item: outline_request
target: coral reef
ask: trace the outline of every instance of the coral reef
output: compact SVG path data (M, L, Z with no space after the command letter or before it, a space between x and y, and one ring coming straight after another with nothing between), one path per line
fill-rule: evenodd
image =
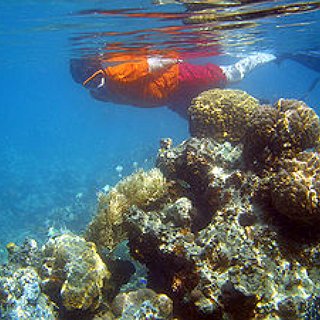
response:
M139 171L121 181L107 193L100 193L98 211L86 231L86 239L70 234L53 234L41 250L34 241L28 240L21 247L13 243L8 243L9 263L0 272L0 309L7 319L17 319L17 312L26 318L70 319L119 320L126 319L247 320L252 319L271 320L319 320L320 269L320 159L318 154L320 131L319 119L313 110L300 101L280 99L274 106L260 106L256 100L243 91L214 89L203 93L193 101L189 109L191 138L174 147L170 138L161 141L155 168L147 172ZM143 273L137 272L140 262L143 266Z
M198 97L194 98L191 105L188 110L190 118L190 131L192 136L213 138L218 141L243 142L244 146L244 157L247 167L257 170L260 168L271 168L275 166L276 161L285 157L293 157L300 152L312 148L318 147L320 139L320 125L319 118L313 109L309 108L304 102L291 99L279 99L274 106L260 106L257 100L241 90L219 89L213 89L201 93Z
M241 159L242 149L237 146L232 146L228 141L221 144L211 139L206 138L202 139L192 138L173 149L165 150L160 150L157 161L157 165L162 171L166 177L174 181L184 189L183 194L189 197L196 205L197 209L197 214L193 220L193 228L201 228L201 226L211 219L212 212L222 203L226 201L231 195L227 189L228 183L237 183L241 185L243 177L240 171L235 169L241 164Z
M57 318L56 306L45 294L41 292L41 280L36 270L31 267L21 267L15 268L11 267L7 267L0 270L0 318L10 320L32 320L45 319L52 320Z
M125 253L122 259L113 256L105 257L106 265L97 253L95 245L78 236L68 233L54 235L40 248L35 240L29 238L20 246L10 242L7 247L9 257L7 265L3 265L0 269L0 319L10 319L14 320L27 319L64 319L68 320L77 318L84 319L99 319L98 315L103 315L102 319L129 319L129 314L133 320L138 314L140 319L147 319L143 316L154 316L160 319L171 319L172 307L172 301L163 294L158 294L148 289L142 289L135 291L134 285L130 284L131 292L119 293L121 287L129 291L128 287L122 285L127 283L135 270L131 262L125 259Z
M285 99L279 99L273 107L267 106L262 106L256 109L252 117L244 139L244 156L247 166L254 169L263 168L274 169L278 161L281 166L281 158L291 158L295 156L300 152L315 147L319 144L320 132L320 125L319 118L316 113L303 102L301 101Z
M152 290L148 289L139 289L139 290L123 293L116 296L112 303L112 310L117 319L121 320L150 319L171 319L173 310L173 305L172 301L169 297L164 294L158 294Z
M259 106L258 100L243 91L238 90L218 89L214 89L201 93L198 97L194 98L191 105L188 110L190 118L190 131L192 136L201 137L210 137L218 140L239 141L243 138L251 119L253 113Z
M284 215L293 221L309 224L317 224L320 220L320 158L318 153L310 152L302 152L292 159L283 159L279 170L273 173L266 179L265 185L262 184L261 189L265 193L271 197L271 204L280 214Z
M99 245L113 249L117 244L126 239L126 235L122 227L123 217L124 213L133 205L144 208L153 204L166 195L167 189L166 180L159 169L152 169L151 171L145 172L141 170L122 180L107 194L101 193L99 195L99 206L97 215L91 223L87 231L86 238L90 241L92 241Z
M89 309L93 310L99 307L102 297L102 288L106 279L110 278L110 274L105 264L96 251L96 247L94 243L87 242L82 238L78 236L67 234L50 239L46 244L43 251L45 257L41 273L44 289L48 294L60 291L59 297L61 297L63 306L68 310L72 310L76 309L85 310Z
M301 101L290 99L280 99L272 106L260 106L255 99L242 91L215 89L204 92L194 99L189 109L190 117L190 133L195 136L212 138L219 141L239 142L243 149L243 167L238 168L247 170L251 169L257 174L266 178L261 185L261 190L265 195L270 193L272 207L290 219L311 224L319 219L319 208L318 201L320 196L317 184L319 163L317 159L318 155L308 152L302 152L319 146L320 134L320 122L316 112ZM183 169L178 169L195 182L199 187L202 194L207 198L207 187L200 183L198 177L190 172L189 167L183 164ZM199 176L203 178L205 169L202 162L202 172L196 168ZM198 149L194 152L201 162ZM212 163L212 159L206 159L205 161ZM312 166L307 170L305 166Z
M315 225L319 220L319 155L307 149L319 147L320 126L318 117L313 110L300 101L280 99L274 106L260 106L256 100L243 91L214 89L203 93L194 99L189 109L191 138L173 148L171 139L161 140L156 166L161 170L166 187L165 196L161 194L151 206L149 201L128 201L115 225L125 237L116 240L127 238L131 254L137 260L145 265L148 271L148 288L165 293L173 300L174 314L183 319L308 319L315 313L316 300L311 298L320 294L319 281L320 232L316 227L305 234L304 225ZM96 235L92 239L100 246L108 247L109 242L99 228L107 226L95 219L89 228L89 233ZM101 216L109 215L106 211ZM110 193L107 198L114 196Z
M300 242L282 235L278 226L272 220L254 201L256 194L262 187L262 179L252 172L246 172L242 159L242 144L232 145L228 142L218 142L211 138L191 138L173 149L170 144L161 145L157 161L157 165L167 179L168 195L161 199L162 205L152 206L132 205L123 213L121 225L126 234L132 256L148 268L148 287L167 295L174 301L174 312L183 319L249 319L255 317L261 319L302 319L308 311L307 302L312 294L319 294L319 266L320 244ZM310 182L316 183L317 161L302 165L305 170L309 167ZM274 182L269 173L268 183ZM290 172L288 163L284 170ZM274 194L279 194L274 185ZM278 171L273 171L275 179ZM314 164L313 170L310 164Z
M149 283L172 297L183 318L189 315L189 319L204 319L213 315L218 318L224 315L231 319L248 319L255 316L262 319L278 319L290 309L291 319L302 317L306 299L314 292L319 293L318 259L320 246L302 246L291 239L280 240L276 227L268 224L264 214L251 202L257 187L256 181L257 176L242 172L229 166L227 161L213 162L213 149L208 147L210 139L198 139L192 138L175 149L167 150L160 153L158 163L168 177L177 179L181 178L179 172L183 171L180 166L185 166L188 179L185 194L197 194L198 179L196 184L192 186L192 180L197 172L193 173L189 170L190 163L181 161L181 157L196 144L199 154L210 160L207 164L211 168L201 172L202 180L216 185L220 191L216 196L214 212L210 206L206 206L207 211L207 225L202 225L202 230L193 231L192 226L199 210L204 210L197 202L182 198L170 203L160 212L148 212L132 207L130 213L125 216L129 231L129 243L133 255L148 266L150 278ZM189 214L188 223L181 225L167 216L173 206L177 216ZM194 158L194 165L197 165L198 158ZM212 194L207 194L208 199L212 200ZM289 248L296 252L289 255ZM211 141L211 147L217 142Z

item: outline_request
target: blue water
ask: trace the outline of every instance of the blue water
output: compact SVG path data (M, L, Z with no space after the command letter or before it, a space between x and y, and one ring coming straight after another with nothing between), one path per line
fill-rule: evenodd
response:
M49 227L66 228L76 231L83 230L94 212L97 192L107 184L114 185L121 177L131 173L138 167L149 168L153 166L160 139L164 137L172 137L175 144L188 137L188 123L168 108L143 109L100 102L93 99L84 88L74 82L69 72L69 58L98 53L106 45L118 44L130 47L148 46L160 49L174 46L183 51L191 50L197 45L190 40L199 38L202 32L186 29L180 34L162 32L169 26L185 26L179 15L185 13L185 7L179 4L156 5L147 0L115 1L71 1L0 1L0 65L1 69L0 86L1 94L0 117L0 246L4 247L8 241L21 241L27 236L44 239ZM318 33L320 17L318 10L302 14L265 18L254 28L221 32L206 40L223 43L220 57L199 58L194 62L201 63L209 60L219 63L231 62L248 53L262 50L278 54L288 52L308 51L320 48ZM254 96L272 102L281 97L303 99L317 111L320 100L320 83L316 84L319 73L288 59L280 64L272 63L256 70L240 83L231 87L245 90ZM151 12L176 13L177 17L170 19L149 17L139 18L130 15L112 14L102 15L88 10L105 10L133 8L132 12ZM123 167L123 171L116 170L117 166Z

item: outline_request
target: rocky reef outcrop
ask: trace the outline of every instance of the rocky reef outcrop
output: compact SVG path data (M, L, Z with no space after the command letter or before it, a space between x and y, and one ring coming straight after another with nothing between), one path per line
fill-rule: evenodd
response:
M125 215L125 221L128 231L129 245L133 256L146 265L149 271L149 285L156 290L166 293L173 299L176 312L184 319L223 319L249 319L255 317L263 319L281 319L289 312L293 318L299 319L305 311L306 299L313 293L319 294L318 257L320 248L319 244L308 245L283 236L274 224L269 223L267 213L253 203L253 199L259 187L259 177L253 173L238 169L240 153L237 145L232 148L228 143L218 144L208 138L192 138L177 147L159 153L158 165L174 183L171 187L171 199L161 209L146 211L133 206ZM186 162L186 156L192 150L199 150L198 154ZM220 158L214 160L214 151L220 150ZM230 158L230 154L238 155ZM199 166L199 156L202 160Z
M85 232L85 238L69 234L55 235L40 249L31 241L22 246L8 245L9 263L0 273L0 311L7 316L19 308L31 314L47 314L49 319L72 319L76 318L100 320L131 319L236 320L257 319L312 320L319 319L320 309L320 217L320 164L319 153L320 123L316 112L301 101L280 99L273 105L260 105L255 98L242 91L214 89L203 93L194 99L189 109L191 138L174 147L170 138L161 141L155 169L147 171L138 171L123 179L107 193L99 193L97 213ZM112 254L125 243L129 249L131 258L145 266L146 272L143 287L121 286L131 278L130 262L123 268L113 269L123 258L112 259ZM30 302L39 305L40 311L29 308L29 295L33 297ZM26 275L32 280L20 281Z
M173 313L180 319L309 319L311 300L320 295L319 282L320 231L316 224L319 220L319 165L318 154L311 150L319 145L320 128L319 119L315 112L301 101L281 99L272 106L259 105L256 99L242 91L214 89L203 93L194 99L189 109L191 138L174 148L170 139L164 139L161 144L156 165L163 175L162 182L152 186L166 191L153 199L152 203L131 203L121 214L120 228L125 232L131 254L135 259L146 265L148 272L148 287L168 295L173 301ZM98 225L99 213L89 228L88 239L102 244L104 239L89 238L93 231L92 226Z

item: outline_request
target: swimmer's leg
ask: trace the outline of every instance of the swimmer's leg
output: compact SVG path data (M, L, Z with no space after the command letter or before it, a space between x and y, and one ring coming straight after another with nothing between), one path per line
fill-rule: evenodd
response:
M237 82L241 80L250 72L257 67L264 64L272 61L276 59L276 58L273 54L265 53L256 53L258 54L251 55L238 61L237 63L230 65L224 66L220 66L224 73L227 78L227 81L230 83Z

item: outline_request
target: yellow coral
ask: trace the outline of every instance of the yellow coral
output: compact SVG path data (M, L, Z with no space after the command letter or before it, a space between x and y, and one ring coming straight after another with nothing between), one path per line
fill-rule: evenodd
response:
M281 144L285 148L289 148L295 152L295 153L314 147L319 140L320 136L320 126L319 117L313 109L307 106L304 102L292 99L279 99L276 105L279 112L279 119L277 125L278 136Z
M13 253L17 247L15 243L13 242L9 242L6 246L6 248L9 253Z
M259 106L258 100L257 100L245 92L240 90L220 89L213 89L202 93L192 101L192 103L188 110L190 117L190 131L192 136L201 137L210 137L218 140L239 141L242 139L250 122L253 113Z
M271 175L268 187L270 188L271 198L272 204L279 213L286 216L291 220L306 223L316 223L320 221L320 159L319 154L311 152L304 152L299 154L298 154L296 158L283 160L279 171Z
M99 193L99 203L98 212L89 226L87 232L87 238L99 245L104 247L113 248L120 242L126 239L126 233L123 228L122 224L123 220L123 216L129 209L133 205L143 209L164 196L168 189L165 177L163 175L160 170L155 168L147 172L141 170L129 176L122 180L107 194Z
M44 253L47 257L43 269L44 287L52 288L57 287L56 289L60 291L62 302L65 308L69 310L79 309L80 310L85 310L89 309L93 310L99 307L102 297L102 289L105 280L110 279L110 274L107 267L98 254L94 243L87 242L81 237L69 234L64 234L60 236L50 239L45 247Z
M268 106L257 109L254 114L244 139L244 155L245 161L249 168L253 166L255 169L274 168L276 163L281 164L281 158L293 158L300 152L309 148L318 147L320 136L320 125L319 118L314 110L301 101L295 100L281 99L272 107Z

